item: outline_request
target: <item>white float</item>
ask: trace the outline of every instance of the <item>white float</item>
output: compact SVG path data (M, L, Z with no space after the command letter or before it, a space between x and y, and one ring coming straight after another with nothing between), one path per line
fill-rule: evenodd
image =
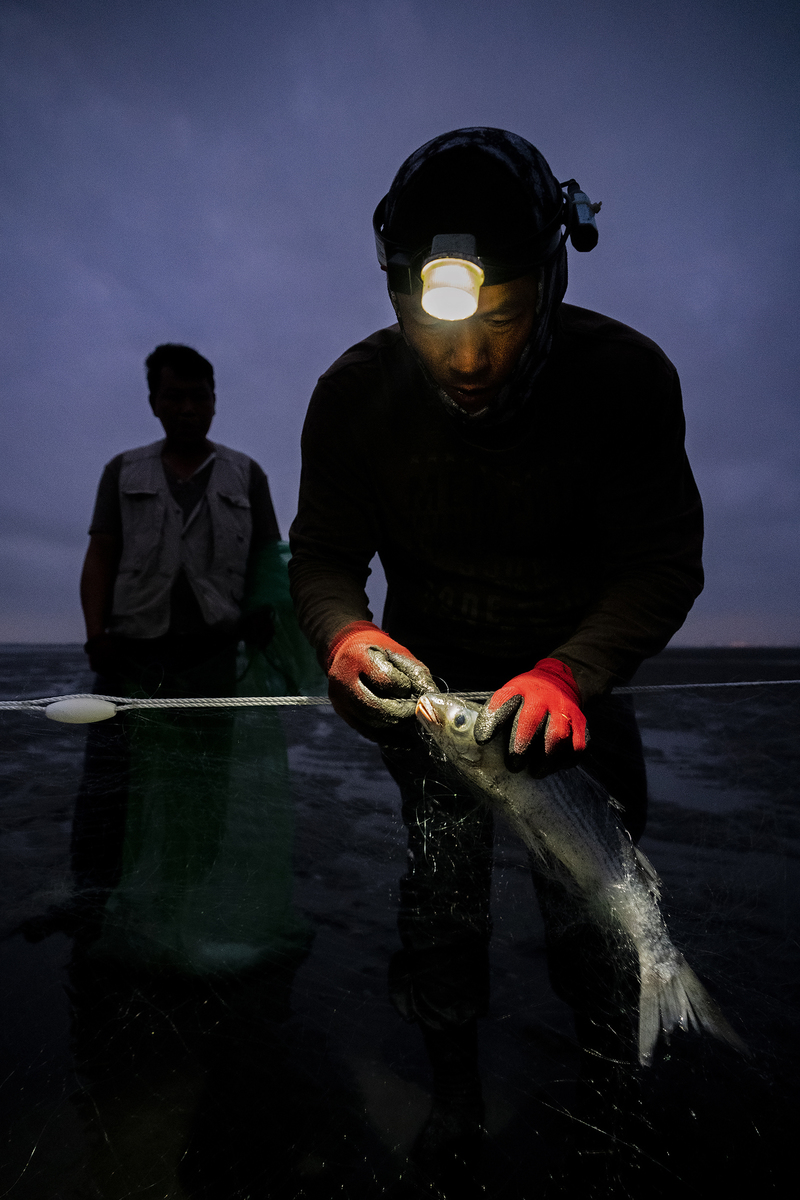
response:
M45 714L49 719L64 723L92 723L106 720L116 715L117 709L116 705L112 702L93 697L73 697L51 703L45 707Z

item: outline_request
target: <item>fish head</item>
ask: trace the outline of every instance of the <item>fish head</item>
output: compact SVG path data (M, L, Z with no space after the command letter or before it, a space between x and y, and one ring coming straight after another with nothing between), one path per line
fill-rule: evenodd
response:
M480 762L483 754L482 749L474 740L474 727L479 709L453 695L427 692L421 695L416 706L416 716L422 727L433 739L449 760L475 764Z

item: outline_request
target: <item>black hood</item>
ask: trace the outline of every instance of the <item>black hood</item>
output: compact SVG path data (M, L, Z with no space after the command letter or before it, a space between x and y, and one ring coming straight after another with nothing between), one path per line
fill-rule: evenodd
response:
M438 136L418 149L400 166L384 202L384 230L393 240L424 256L437 233L473 233L478 255L504 272L504 278L513 278L517 251L559 217L563 203L562 189L541 153L523 138L501 129L470 126ZM564 241L558 238L556 251L537 269L541 273L538 320L511 377L490 407L477 414L467 414L433 381L420 361L424 374L454 417L478 427L506 422L526 402L550 352L558 310L567 288L567 256ZM531 266L525 265L517 274L527 273Z

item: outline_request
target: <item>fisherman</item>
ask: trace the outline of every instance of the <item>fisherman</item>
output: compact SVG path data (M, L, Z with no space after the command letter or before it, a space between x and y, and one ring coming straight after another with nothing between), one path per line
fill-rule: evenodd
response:
M537 149L514 133L479 126L435 137L405 160L375 214L373 229L397 322L346 351L322 376L309 404L303 435L303 469L290 572L300 623L326 668L333 707L350 725L378 743L401 792L409 839L409 870L401 884L400 950L390 965L391 996L403 1017L420 1025L434 1073L434 1105L411 1156L429 1176L475 1147L483 1115L476 1049L476 1019L487 1011L492 817L467 791L442 775L412 720L416 699L426 689L491 692L475 726L477 741L505 738L509 766L542 774L579 762L613 794L634 841L645 828L646 782L641 743L630 703L609 693L670 641L701 589L702 509L685 452L681 394L676 369L653 341L611 318L565 303L568 236L577 250L590 250L597 237L594 206L573 180L560 184ZM597 1081L598 1062L635 1062L636 969L618 949L604 944L539 863L531 866L545 921L550 974L556 992L572 1006L586 1073ZM375 553L379 554L389 585L381 629L372 622L364 586Z
M106 465L99 484L81 582L81 599L87 630L86 654L98 677L95 688L101 695L230 696L235 692L237 646L240 640L263 649L273 634L271 611L266 605L242 615L246 583L259 556L279 540L279 530L263 468L245 454L207 439L215 411L215 384L212 364L191 347L168 343L157 346L145 361L150 407L166 433L162 440L119 454ZM84 776L76 804L72 848L74 873L80 894L105 896L118 880L126 808L128 739L124 719L90 730ZM229 728L229 715L208 710L203 717L208 735Z
M161 441L119 454L107 464L100 480L81 581L81 599L87 630L86 652L95 671L140 674L147 664L156 673L181 673L223 655L230 670L232 652L241 635L241 608L249 562L261 546L280 539L266 474L248 455L211 442L207 437L215 412L214 370L210 362L187 345L160 344L145 361L150 407L167 435ZM269 640L269 613L264 610L247 624L248 637Z

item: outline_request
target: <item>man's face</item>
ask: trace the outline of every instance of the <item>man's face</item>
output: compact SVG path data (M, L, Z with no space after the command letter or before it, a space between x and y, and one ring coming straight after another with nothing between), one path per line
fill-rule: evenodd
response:
M421 293L397 296L397 304L407 340L423 361L433 379L466 412L477 412L492 402L513 371L535 325L539 275L531 274L505 284L481 287L477 312L472 317L459 321L440 320L430 316L421 307Z
M170 367L162 367L158 390L149 398L153 411L161 422L168 438L183 444L202 444L211 425L215 410L215 394L209 382L202 378L180 378Z

